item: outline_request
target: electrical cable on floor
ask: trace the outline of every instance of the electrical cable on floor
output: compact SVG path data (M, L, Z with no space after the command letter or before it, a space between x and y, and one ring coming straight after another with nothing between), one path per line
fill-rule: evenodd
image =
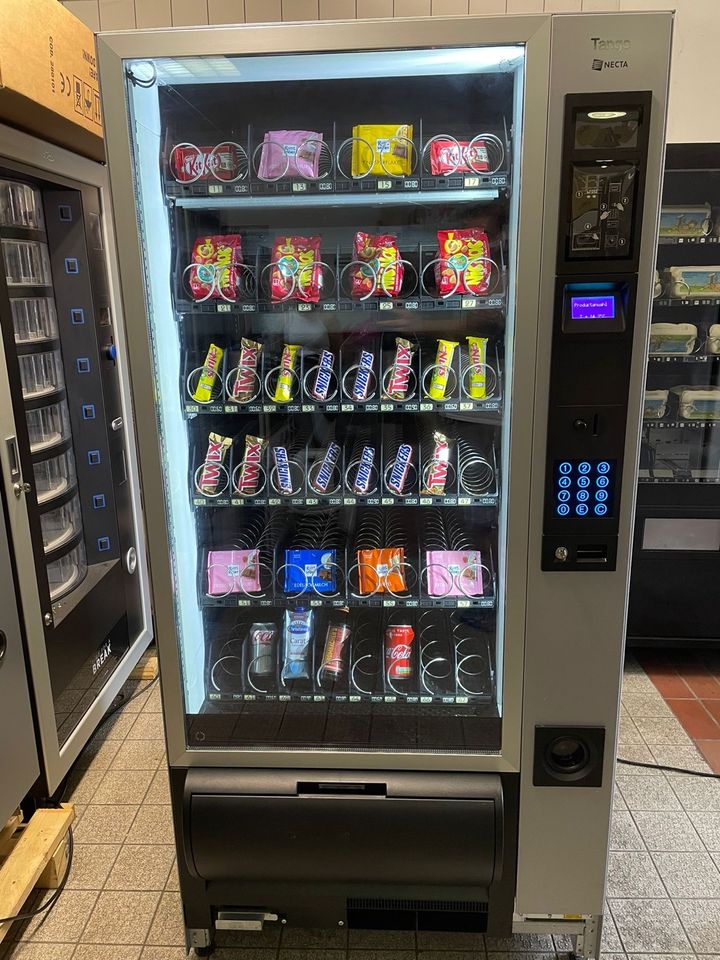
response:
M702 778L715 779L720 779L720 774L709 772L705 772L672 766L629 760L617 756L617 763L620 764L648 769L653 769L670 772L685 774Z
M45 904L34 910L20 913L10 917L0 918L0 924L28 920L51 909L55 904L65 888L69 878L73 862L74 844L72 827L68 827L68 857L66 867L62 879ZM98 730L107 720L130 702L145 693L157 683L160 675L156 675L152 680L128 697L120 693L121 700L107 711L98 725Z

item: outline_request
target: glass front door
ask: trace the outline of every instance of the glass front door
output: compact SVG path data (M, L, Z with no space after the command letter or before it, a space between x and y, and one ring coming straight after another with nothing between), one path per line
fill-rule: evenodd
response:
M476 752L500 750L508 424L512 379L513 298L524 50L517 46L242 58L170 59L127 64L133 146L175 595L189 747L283 748Z

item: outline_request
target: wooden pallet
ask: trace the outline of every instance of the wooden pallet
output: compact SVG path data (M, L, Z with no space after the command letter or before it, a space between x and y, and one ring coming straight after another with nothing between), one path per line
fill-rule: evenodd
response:
M158 660L156 655L151 655L146 660L142 660L133 668L128 677L129 680L152 680L158 675Z
M22 912L23 906L35 888L56 889L65 872L68 855L68 831L75 817L74 804L64 804L58 809L37 809L28 822L23 822L22 813L18 810L0 831L0 917L12 916ZM12 924L0 924L0 943L4 939Z

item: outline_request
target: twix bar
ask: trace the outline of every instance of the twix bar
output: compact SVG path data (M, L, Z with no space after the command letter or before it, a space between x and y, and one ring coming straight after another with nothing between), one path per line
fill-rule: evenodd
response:
M406 399L409 386L413 354L416 347L406 338L396 337L396 353L394 362L391 368L391 373L387 389L387 396L391 399L401 401Z
M232 438L222 436L211 432L208 438L208 448L197 485L198 490L203 494L212 496L217 492L224 460L228 450L232 444Z
M232 389L232 399L239 403L248 403L258 394L257 382L257 369L262 345L247 338L242 338L236 377Z
M244 496L253 496L257 491L263 452L267 444L267 440L250 435L246 435L245 442L245 447L242 464L236 483L238 493Z

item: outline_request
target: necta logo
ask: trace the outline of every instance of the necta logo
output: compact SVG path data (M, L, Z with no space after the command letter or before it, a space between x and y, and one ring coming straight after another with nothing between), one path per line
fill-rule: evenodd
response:
M626 53L631 47L631 41L626 39L608 39L597 37L591 37L594 53L603 53L617 56ZM592 61L592 70L597 71L601 71L605 69L628 69L628 61L625 59L606 59L595 56Z

